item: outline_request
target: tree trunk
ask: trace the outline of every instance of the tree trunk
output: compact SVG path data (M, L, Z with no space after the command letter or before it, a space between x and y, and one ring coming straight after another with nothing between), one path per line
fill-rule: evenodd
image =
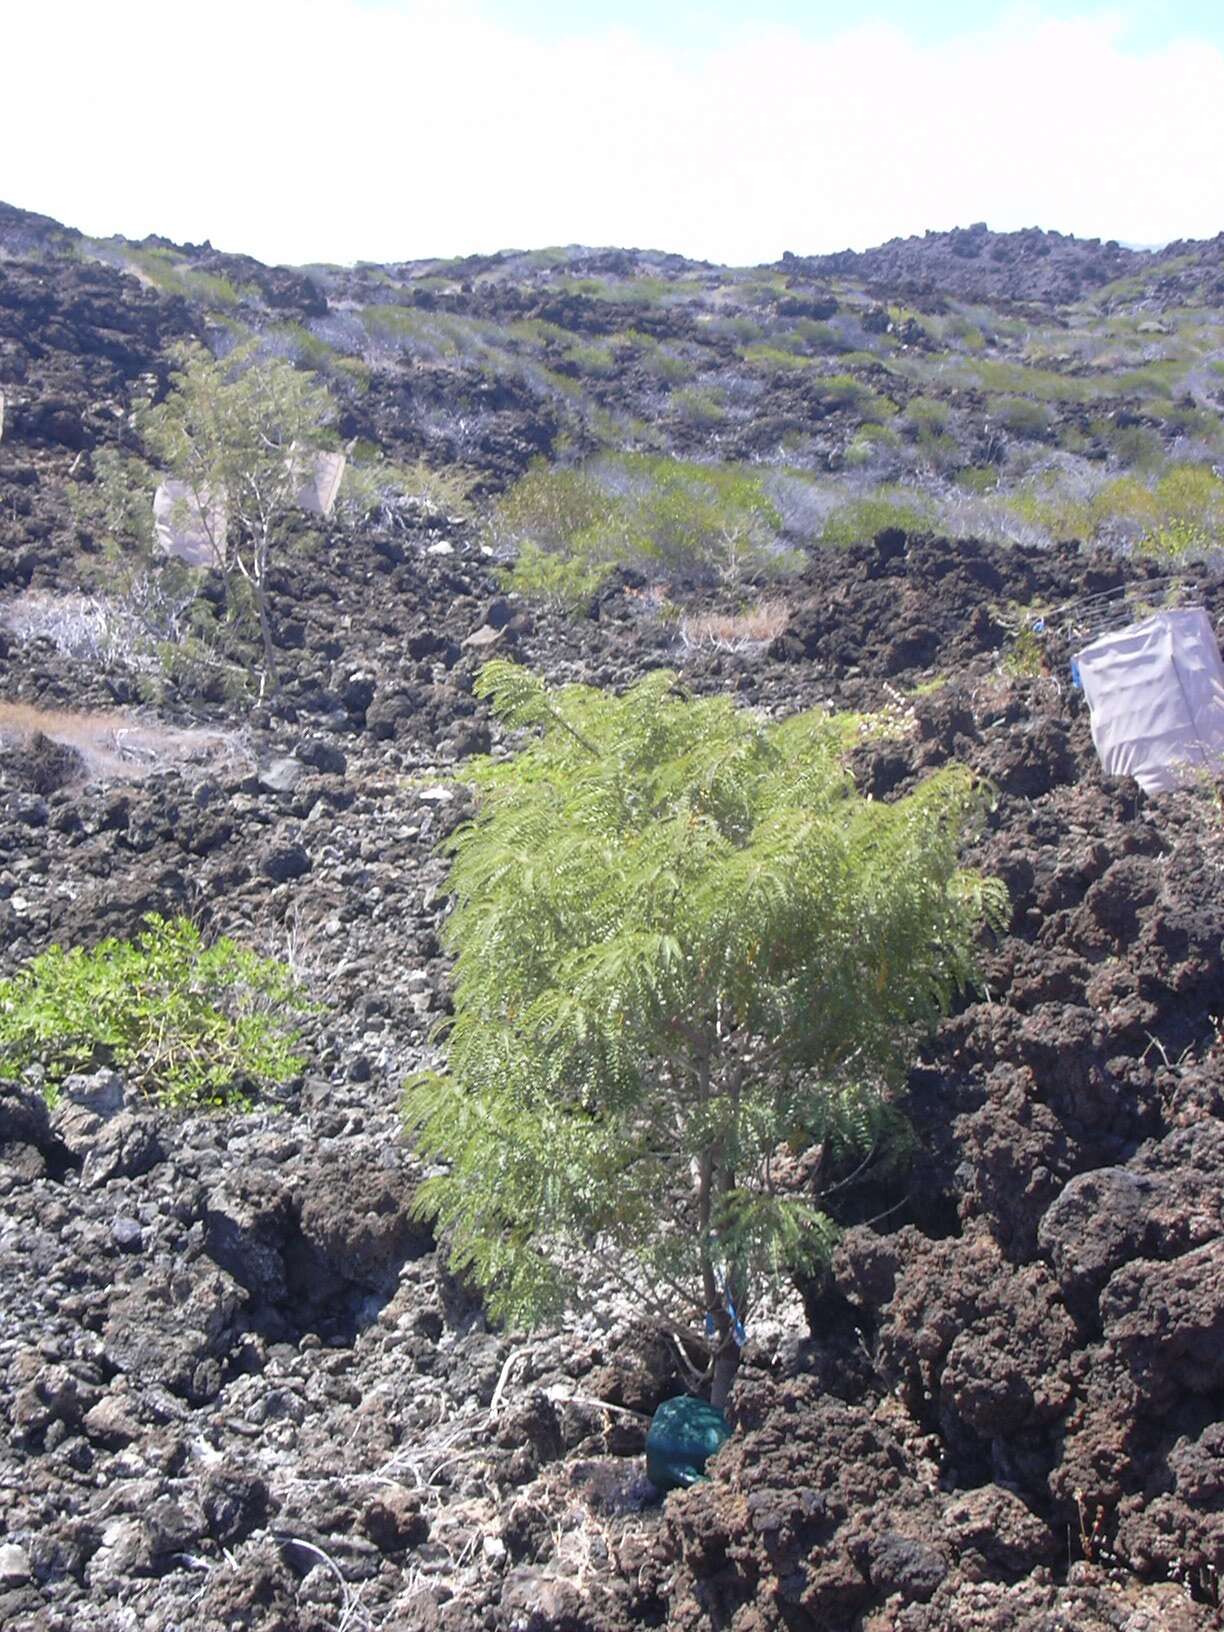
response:
M740 1362L741 1349L728 1332L716 1354L711 1391L711 1404L719 1410L724 1408Z
M272 643L270 625L262 581L253 585L255 595L264 660L264 669L265 679L274 693L278 688L278 679L274 647ZM264 689L261 684L261 696Z

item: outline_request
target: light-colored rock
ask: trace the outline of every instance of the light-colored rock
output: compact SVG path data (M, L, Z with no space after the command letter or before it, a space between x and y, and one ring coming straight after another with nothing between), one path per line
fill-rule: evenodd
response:
M33 1577L28 1556L22 1547L13 1543L0 1544L0 1585L15 1586L28 1582Z

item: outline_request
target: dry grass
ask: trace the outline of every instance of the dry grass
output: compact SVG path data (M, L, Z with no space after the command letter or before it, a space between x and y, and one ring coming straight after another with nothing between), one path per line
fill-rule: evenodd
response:
M715 649L731 651L741 651L768 644L785 630L789 621L789 609L782 600L772 599L763 601L740 613L712 613L684 619L681 625L681 638L686 649Z
M22 640L48 639L62 655L104 667L148 667L132 660L140 647L140 628L131 613L112 598L86 595L58 595L39 590L30 590L0 605L0 624Z
M248 757L235 733L170 727L116 711L82 712L43 709L23 702L0 702L0 747L24 747L38 734L74 749L83 757L89 778L107 781L130 781L173 764L212 766Z

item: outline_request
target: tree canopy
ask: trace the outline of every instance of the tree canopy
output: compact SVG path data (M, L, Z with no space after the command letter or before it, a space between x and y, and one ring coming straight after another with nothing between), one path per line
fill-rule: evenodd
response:
M250 604L261 643L265 677L275 682L274 636L267 601L267 579L270 565L303 481L303 460L318 443L334 409L328 393L313 377L281 359L259 359L246 347L218 360L197 343L177 348L170 391L162 402L144 412L139 426L146 446L167 474L187 485L195 517L206 532L215 562L225 581L227 605L231 617L241 618Z
M418 1074L406 1087L406 1117L423 1153L447 1165L423 1187L420 1205L449 1231L454 1261L485 1287L495 1314L529 1324L552 1316L586 1285L617 1284L679 1332L704 1315L722 1359L722 1393L738 1359L739 1327L766 1281L827 1254L833 1231L817 1197L785 1183L786 1156L827 1140L870 1142L918 1039L972 974L975 933L1005 910L1003 886L958 869L958 846L980 798L967 770L948 767L893 804L859 797L844 767L848 723L818 710L769 724L724 698L686 699L672 674L657 671L620 697L576 685L552 692L524 669L500 661L485 667L477 686L507 725L533 732L515 756L477 763L478 814L451 838L453 907L445 934L456 956L454 1017L445 1036L445 1068Z

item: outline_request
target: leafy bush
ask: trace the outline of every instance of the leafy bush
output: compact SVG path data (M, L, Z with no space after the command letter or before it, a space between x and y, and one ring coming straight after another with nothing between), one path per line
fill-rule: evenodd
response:
M722 697L683 700L670 673L656 673L618 697L576 685L553 691L515 664L489 663L476 687L508 726L534 732L516 757L478 760L471 773L483 796L476 818L449 841L454 909L443 932L457 959L444 1069L419 1073L406 1084L405 1117L423 1158L447 1165L419 1191L418 1206L446 1229L455 1266L474 1275L498 1316L528 1323L550 1318L588 1283L616 1282L645 1314L697 1345L692 1316L707 1316L716 1404L734 1376L745 1320L770 1281L825 1259L836 1232L815 1198L815 1177L837 1171L838 1153L895 1155L899 1134L893 1095L903 1084L916 1042L973 972L978 926L1003 919L1003 886L957 870L958 847L980 801L968 771L946 767L896 803L859 797L841 763L847 727L820 709L769 725ZM805 1152L807 1180L785 1179Z
M1204 527L1188 520L1174 519L1145 533L1135 546L1138 553L1151 557L1174 569L1193 559L1203 560L1219 549L1219 539L1209 534Z
M168 293L176 293L206 306L233 308L247 298L259 299L260 292L257 287L235 285L229 278L194 267L188 260L176 258L175 253L167 249L124 245L120 258L123 265L145 281Z
M172 389L163 401L140 414L139 427L147 448L170 475L184 482L207 534L214 563L223 580L229 620L257 635L261 647L260 686L277 683L274 632L268 598L268 575L284 542L290 516L296 512L301 475L298 459L318 445L335 408L325 388L281 359L259 360L248 345L219 361L198 343L174 347Z
M993 416L1008 431L1017 436L1039 438L1048 432L1053 421L1050 411L1044 404L1025 397L1006 397L992 405Z
M773 547L781 527L781 518L764 491L761 475L733 466L703 465L661 457L631 456L621 463L634 484L627 501L633 514L633 530L642 541L643 553L670 574L710 575L711 569L721 579L734 581L746 570L767 571L790 565Z
M47 627L59 649L94 661L107 673L123 671L140 676L139 691L148 700L159 700L167 682L181 691L214 699L241 697L249 681L253 658L238 618L229 627L218 623L212 605L198 596L198 576L177 559L165 557L155 543L152 497L158 479L145 460L105 447L93 454L91 480L80 480L68 487L70 507L82 536L102 557L102 563L92 575L96 586L87 618L76 620L76 629Z
M997 490L999 483L999 469L992 465L968 466L959 471L956 477L957 485L968 492L978 494L992 493Z
M861 468L875 463L884 464L889 463L885 457L890 451L900 446L900 436L891 426L874 423L868 423L860 426L845 451L844 461L850 468Z
M1049 672L1049 663L1044 644L1039 633L1029 624L1022 625L1007 643L1001 656L1000 665L1004 673L1014 679L1026 679L1039 678Z
M947 404L937 399L918 396L910 400L905 409L905 423L916 433L932 433L937 435L947 432L952 412Z
M750 365L773 371L786 371L814 367L814 360L807 355L786 349L776 343L756 343L746 346L743 352L744 361Z
M1015 495L1010 505L1017 514L1044 528L1052 538L1134 543L1172 527L1216 537L1224 528L1224 483L1207 464L1184 464L1171 466L1156 482L1130 473L1106 483L1088 497L1061 492L1056 487L1047 493L1031 492Z
M558 610L574 614L585 610L612 570L610 564L548 552L529 540L521 545L514 566L502 570L500 576L505 588Z
M579 374L600 378L608 378L616 373L619 365L616 357L609 347L591 343L585 344L570 344L565 355L565 362Z
M1164 462L1164 443L1159 433L1149 427L1134 425L1122 426L1110 425L1106 431L1106 438L1113 453L1124 466L1139 470L1155 470Z
M461 466L431 467L421 460L405 466L381 459L373 449L374 456L362 461L351 459L346 466L337 502L337 518L355 527L370 522L391 530L416 524L421 515L466 519L471 510L470 492L476 477Z
M872 538L883 529L898 528L906 532L919 532L929 529L931 522L930 512L919 497L905 498L880 495L856 500L843 506L830 517L819 536L818 542L825 547L844 548Z
M744 573L771 574L793 570L797 559L780 547L781 516L766 494L761 474L736 466L706 465L638 453L575 469L552 467L540 460L493 508L487 533L495 548L532 548L516 587L541 578L545 570L539 555L554 555L577 565L575 572L547 581L582 589L598 568L602 577L613 565L629 565L664 576L695 576L733 581Z
M721 423L726 416L722 393L715 390L705 390L693 387L674 392L670 400L671 409L691 425L700 428L710 428Z
M111 1064L130 1084L174 1107L244 1105L254 1089L286 1081L301 1068L291 1017L310 1008L288 969L224 938L206 947L193 923L151 915L134 943L109 938L91 950L53 946L0 985L0 1068L16 1071L40 1064L52 1089L71 1073Z
M874 391L863 382L848 374L824 376L819 383L819 393L829 409L857 411L861 419L880 422L897 414L896 405L887 397Z

